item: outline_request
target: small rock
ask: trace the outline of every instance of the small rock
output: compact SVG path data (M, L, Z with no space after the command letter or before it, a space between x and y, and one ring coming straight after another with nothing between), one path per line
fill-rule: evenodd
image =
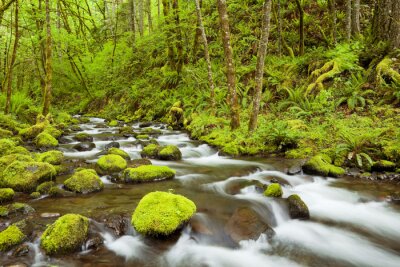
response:
M112 142L108 144L105 146L105 150L107 150L111 148L120 148L120 144L119 143L114 141L115 142Z
M30 250L29 245L25 244L23 244L19 246L13 251L12 256L15 257L20 257L24 256L28 254Z
M291 167L287 170L287 174L290 175L295 175L301 173L302 169L301 166L297 165Z
M60 214L58 213L42 213L40 216L43 218L53 218L60 217Z
M97 234L96 236L89 239L86 243L86 249L90 250L94 250L98 249L102 244L103 246L104 241L102 237L101 236Z
M93 150L96 146L94 143L86 142L82 143L80 143L73 146L74 149L81 152L84 151L89 151Z
M307 206L304 202L299 196L295 194L288 197L289 214L292 219L296 219L307 220L310 218L309 210Z
M139 127L142 128L150 127L152 124L151 122L143 122L139 124Z

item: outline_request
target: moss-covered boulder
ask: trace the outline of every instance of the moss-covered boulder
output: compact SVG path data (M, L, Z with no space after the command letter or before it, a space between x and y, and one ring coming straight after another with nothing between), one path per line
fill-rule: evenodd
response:
M121 149L117 148L113 148L115 147L108 149L107 154L118 155L122 157L127 160L130 160L130 158L129 154Z
M0 185L11 188L17 191L30 192L34 190L38 184L44 181L52 179L56 174L56 170L51 164L38 162L26 162L16 161L11 164L4 170L3 174L0 178Z
M50 181L42 183L36 187L36 191L40 193L41 194L48 194L50 190L54 185L55 187L55 183L53 181Z
M36 136L35 143L38 148L47 148L54 147L58 146L58 140L51 135L45 132L41 132L37 137Z
M13 247L21 243L22 243L25 238L25 236L21 230L16 226L15 225L11 225L1 232L0 233L0 251L5 252L9 250Z
M295 194L288 197L288 202L289 214L292 219L297 219L306 220L310 218L309 210L307 206L301 198L296 194Z
M93 142L93 137L86 133L80 133L76 134L73 138L78 141L81 142Z
M11 188L0 188L0 203L4 203L13 200L15 193L13 189Z
M385 160L380 160L376 162L372 165L372 171L381 172L394 172L396 169L396 164L393 162Z
M119 134L120 134L124 136L135 136L136 134L132 128L133 127L127 126L125 126L118 129Z
M164 180L169 179L173 179L175 176L175 171L168 167L164 166L144 165L146 166L140 166L136 168L129 168L124 171L122 177L125 183L135 183L148 182Z
M264 192L264 195L268 197L282 197L283 193L282 189L280 184L276 183L271 183Z
M12 151L16 146L16 145L12 140L8 139L0 139L0 156L3 156L11 153L9 152Z
M141 152L141 157L144 158L153 158L153 159L157 157L158 151L160 147L159 145L154 144L150 144L143 148L143 150Z
M11 132L11 131L0 128L0 138L8 138L13 136L13 132Z
M170 108L168 116L168 123L174 128L176 128L183 127L184 121L184 113L182 108L182 104L180 101L176 101L178 102L175 102L171 108Z
M144 140L148 140L149 139L149 135L145 134L139 134L141 135L137 135L136 138L139 139Z
M114 155L113 154L109 155L101 156L97 162L97 166L101 174L110 174L117 173L127 168L127 163L125 159L118 155Z
M61 254L72 252L79 249L86 239L88 234L89 223L89 219L83 216L75 214L66 214L58 219L51 225L44 232L41 237L41 241L40 245L48 255Z
M41 197L41 194L38 192L33 192L28 196L32 199L37 199Z
M332 164L332 161L329 156L323 154L319 154L311 158L303 167L303 171L308 174L311 174L325 176L337 177L343 175L345 172L345 170Z
M187 223L196 211L196 205L190 200L183 196L175 194L163 192L153 192L144 196L140 201L132 216L132 224L139 233L150 236L167 236L175 232L186 223Z
M61 137L62 135L62 131L61 131L56 128L52 126L49 126L45 128L43 132L50 134L52 136L57 139Z
M115 127L119 125L119 122L116 120L111 120L108 124L108 126L113 127Z
M28 162L32 162L34 161L32 157L27 155L19 154L9 154L11 155L7 155L0 158L0 174L8 166L12 163L16 161Z
M95 170L89 169L81 169L73 174L70 178L64 181L64 185L66 189L77 193L89 193L99 191L103 189L104 188L104 184L103 183L97 174Z
M149 159L143 158L141 159L136 159L129 161L128 166L128 168L136 168L140 166L147 165L152 165L152 163Z
M158 152L158 153L157 157L162 160L181 160L182 158L182 154L178 147L173 145L167 145L169 146L162 147Z
M60 165L64 159L64 154L60 151L55 150L51 150L37 155L36 157L37 161L41 162L45 162L54 165Z
M32 140L45 130L44 129L48 126L48 122L43 122L34 125L28 128L21 129L19 132L19 134L23 139L28 140Z

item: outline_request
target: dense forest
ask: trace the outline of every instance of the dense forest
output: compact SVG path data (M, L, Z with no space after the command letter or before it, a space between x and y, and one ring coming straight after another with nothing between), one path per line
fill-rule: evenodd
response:
M391 205L399 202L400 160L400 0L80 0L0 0L0 111L0 209L0 262L44 266L48 264L98 266L103 259L107 266L142 266L144 261L150 261L149 266L246 266L244 261L218 261L210 247L189 247L189 252L182 252L187 244L175 232L191 228L200 245L218 246L223 259L251 256L241 241L267 236L270 248L255 256L253 267L263 261L272 266L328 266L326 252L315 255L306 251L319 250L311 246L298 253L282 249L285 244L280 238L291 228L300 226L279 223L285 218L316 223L322 237L330 223L352 229L347 236L337 232L336 237L354 243L356 233L387 232L396 237L400 233L386 225L400 223L399 211L386 206L377 211L388 221L376 224L376 231L353 221L328 217L312 205L317 199L309 196L304 181L300 183L287 177L337 177L334 187L315 179L321 190L345 188L375 196L364 201L382 201ZM350 255L334 258L333 266L394 266L399 259L399 243L382 234L362 241L362 252L382 260L359 259ZM258 192L276 219L270 221L256 208L243 210L238 203L252 199L242 196L233 205L221 196L221 182L225 195L241 195L249 186ZM348 203L334 207L368 216ZM191 175L206 175L195 183L181 178ZM78 259L70 256L81 251L96 251ZM203 260L192 256L209 252L214 256ZM219 203L214 209L204 202L208 198ZM326 195L350 198L341 191ZM132 195L134 199L130 208L124 195ZM280 218L277 205L288 214ZM141 251L137 256L123 245ZM161 259L153 260L159 252L167 253ZM98 229L113 228L113 234ZM307 232L309 226L301 225L300 230ZM337 243L327 244L333 251ZM147 246L158 248L150 253ZM198 214L213 217L206 220ZM114 260L115 254L125 259ZM97 262L90 255L100 257Z

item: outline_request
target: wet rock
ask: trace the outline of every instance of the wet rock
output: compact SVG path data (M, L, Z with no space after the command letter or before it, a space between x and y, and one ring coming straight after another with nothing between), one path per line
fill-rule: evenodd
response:
M195 216L190 220L190 222L189 223L191 227L193 232L196 233L204 235L208 235L209 236L213 235L213 232L199 219Z
M127 230L128 223L126 219L121 215L114 214L110 216L109 216L103 220L105 224L108 228L112 229L117 236L121 236L125 234Z
M301 166L297 165L293 166L292 166L287 170L287 174L289 175L293 175L300 174L302 170Z
M97 174L95 170L91 169L80 169L71 176L71 177L64 181L64 185L67 190L78 193L85 193L83 194L100 191L104 188L104 185L102 181Z
M99 248L99 247L103 245L104 241L102 237L98 234L95 236L90 238L86 243L85 247L89 250L95 250Z
M75 134L74 139L80 142L93 142L93 137L88 134L84 133L80 133L76 135Z
M80 126L76 125L71 125L70 129L75 132L82 131L82 128Z
M73 192L67 191L60 188L56 186L54 186L49 190L48 194L52 197L73 197L77 195Z
M296 219L307 220L310 218L309 210L307 206L301 198L296 194L289 196L287 200L288 200L289 214L292 219Z
M177 160L181 160L182 158L182 154L178 147L173 145L167 145L169 146L162 147L158 150L157 157L158 159L165 160L172 160L170 161Z
M21 257L25 256L30 252L30 248L29 245L25 244L23 244L19 246L13 251L12 256L15 257Z
M111 148L120 148L120 144L119 143L114 141L115 142L108 143L110 144L105 145L105 150L109 150Z
M390 161L384 160L380 160L376 162L372 165L372 166L371 170L377 172L394 172L396 169L396 164Z
M232 240L238 243L242 240L248 240L250 239L257 240L261 234L266 233L268 237L273 237L274 233L273 229L266 223L262 221L260 217L255 211L250 208L242 207L235 210L235 211L225 226L224 230L227 235L231 237Z
M342 175L346 172L343 168L333 165L330 157L324 154L320 154L311 158L303 167L303 171L308 174L315 175L328 176L337 177Z
M107 128L107 125L102 123L103 124L98 124L93 128L99 129L103 128Z
M66 137L60 137L59 140L59 144L67 144L71 142L72 140Z
M88 142L83 142L85 143L80 143L73 146L74 149L81 152L84 151L89 151L93 150L96 146L94 143Z
M43 218L55 218L60 217L60 214L58 213L42 213L40 216Z
M237 179L228 183L225 188L226 193L233 195L239 194L242 189L246 187L253 186L255 186L256 190L262 192L266 189L267 186L263 184L259 181L255 180L239 179Z
M139 124L139 127L142 128L146 128L151 126L153 124L150 122L143 122Z
M175 177L175 171L166 166L145 165L135 168L129 168L125 169L121 177L124 183L136 183L149 182L165 180L172 179Z
M117 173L127 168L127 163L125 159L118 155L114 155L110 154L111 155L107 155L100 157L96 164L100 174L104 175L107 174L112 174Z
M108 148L107 154L118 155L122 157L127 160L130 160L130 157L128 153L121 149L117 148L110 148L109 150Z
M140 166L147 165L152 165L152 162L148 159L135 159L128 162L128 167L131 168L136 168Z

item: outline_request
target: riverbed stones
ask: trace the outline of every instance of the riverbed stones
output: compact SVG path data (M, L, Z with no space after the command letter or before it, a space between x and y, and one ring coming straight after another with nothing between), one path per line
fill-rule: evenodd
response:
M36 187L40 183L51 179L56 176L56 171L54 167L48 163L36 162L27 162L15 161L6 168L0 178L0 184L4 187L8 187L13 189L16 191L28 192L32 192Z
M333 165L330 157L324 154L320 154L311 158L303 167L303 171L308 174L316 175L327 176L337 177L342 175L346 172L343 168Z
M149 236L167 236L172 234L182 227L193 216L196 211L196 205L189 199L181 195L170 193L157 191L145 195L140 201L132 216L132 224L139 233Z
M112 155L107 155L100 157L96 164L99 170L100 174L109 174L118 173L123 170L127 168L127 164L126 160L122 157L118 155L114 155L110 154Z
M152 165L152 163L149 159L143 158L141 159L135 159L128 162L128 167L131 168L136 168L140 166L147 165Z
M173 179L175 176L175 171L166 166L144 165L146 166L140 166L136 168L129 168L124 171L122 177L124 182L129 183L136 183L149 182L165 180L169 179Z
M73 174L71 177L64 181L64 185L67 190L78 193L84 193L84 194L93 192L100 191L104 188L104 184L103 183L97 174L95 170L89 169L81 169Z
M155 144L150 144L143 148L143 151L142 149L141 154L142 158L156 158L158 152L159 146Z
M15 225L11 225L1 232L0 233L0 251L4 252L21 243L22 243L25 238L25 236L21 230L16 226Z
M72 252L79 249L84 242L87 238L89 226L89 219L83 216L75 214L66 214L58 219L51 225L44 232L41 237L41 243L40 245L45 251L48 255L61 254Z
M74 149L81 152L85 151L89 151L93 150L96 146L94 143L90 142L81 142L83 143L79 143L73 146Z
M308 220L310 217L309 209L308 208L304 201L296 194L295 194L288 197L288 202L289 214L292 219Z
M20 154L9 154L11 155L7 155L0 158L0 175L5 168L11 164L16 161L27 162L32 162L34 161L32 157L28 155Z
M238 243L243 240L248 240L250 239L257 240L261 234L265 233L268 237L272 237L274 233L273 229L266 223L265 223L255 211L250 208L246 207L241 207L236 209L233 214L230 218L225 226L224 230L227 235L234 241Z

